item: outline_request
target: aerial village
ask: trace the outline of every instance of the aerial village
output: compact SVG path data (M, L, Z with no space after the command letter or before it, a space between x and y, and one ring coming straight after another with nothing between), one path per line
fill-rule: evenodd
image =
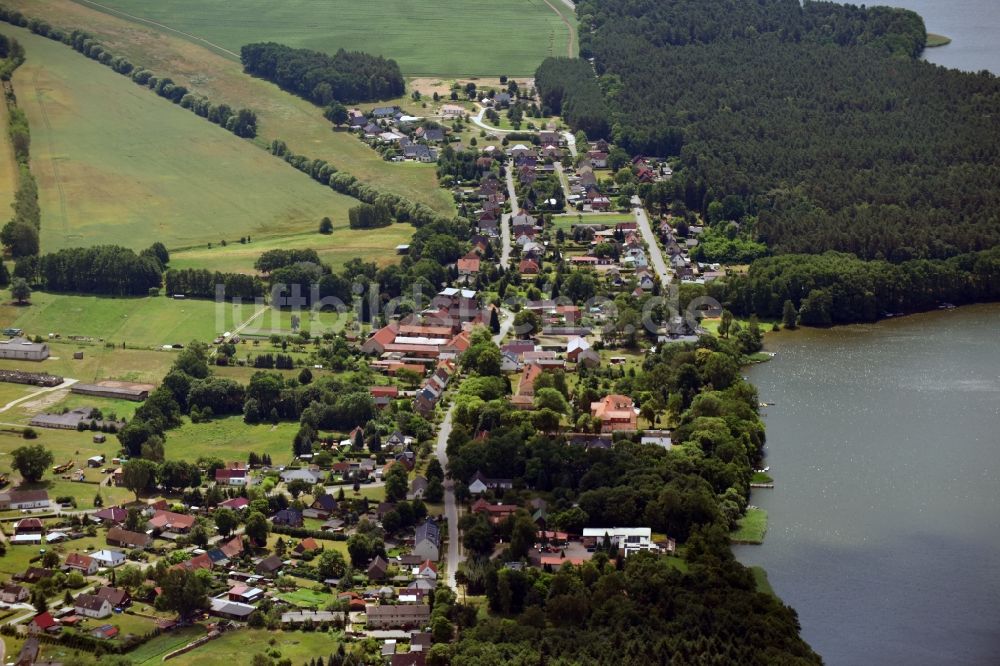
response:
M151 464L117 445L130 424L104 402L153 402L158 385L107 379L82 384L43 372L55 341L14 329L0 346L0 381L70 392L79 407L33 413L28 424L31 433L63 430L99 452L8 479L0 498L7 578L0 594L5 631L22 641L17 664L35 663L47 643L126 653L165 634L198 624L209 632L176 648L181 655L226 632L258 627L327 631L369 645L374 663L420 666L433 643L450 640L454 627L447 611L468 576L461 566L470 550L501 559L504 567L557 571L564 563L582 564L600 553L623 558L641 550L673 555L676 539L645 526L590 525L580 509L554 493L537 491L523 478L494 476L488 468L449 465L448 450L458 428L475 441L490 441L490 425L467 422L473 403L502 397L507 406L571 447L608 449L621 439L672 449L665 405L612 391L611 386L660 346L693 341L706 332L692 317L665 313L651 329L639 320L640 304L685 284L704 285L723 274L721 267L694 259L701 226L667 212L649 220L636 191L639 184L670 186L671 167L555 128L501 134L485 129L480 148L452 146L449 126L407 115L398 107L378 107L366 113L352 109L348 122L361 139L377 147L392 146L385 159L438 162L441 180L473 227L447 270L447 283L419 311L356 322L322 338L336 342L343 358L371 379L357 420L300 430L283 455L259 454L251 439L238 459L208 455ZM304 387L329 373L315 350L321 337L227 334L215 338L208 362L271 367L257 362L269 344ZM522 102L515 93L489 91L477 119L496 117L496 110ZM464 122L466 144L471 121L469 107L445 103L436 108L441 120ZM81 490L53 496L45 488L49 476Z

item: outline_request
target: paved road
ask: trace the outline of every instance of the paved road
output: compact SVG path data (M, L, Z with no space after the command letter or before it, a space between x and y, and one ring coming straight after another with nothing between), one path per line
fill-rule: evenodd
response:
M480 105L480 109L478 113L470 118L473 123L489 132L497 134L506 134L514 132L535 133L533 130L507 130L488 125L483 119L487 107Z
M42 394L68 388L77 382L77 379L67 378L60 384L53 387L42 388L27 395L12 401L0 408L0 412L4 412L15 406L38 396Z
M567 202L567 212L573 212L568 202L571 194L569 182L564 170L562 163L558 161L554 163L556 173L562 187L565 201Z
M448 586L457 592L456 572L463 558L460 551L460 541L458 525L458 510L455 498L453 480L446 478L444 499L445 509L445 515L448 525L447 575L446 582ZM443 469L447 470L448 460L446 450L448 439L452 429L452 421L454 405L451 406L441 424L438 435L435 453Z
M503 214L501 218L501 237L502 247L500 263L505 269L509 265L512 246L511 231L511 219L519 210L519 206L513 179L513 170L512 165L508 165L505 169L506 173L506 181L508 192L508 196L511 206L511 213Z
M571 155L575 158L577 155L577 149L575 136L572 132L568 131L564 131L562 135L567 144L567 147Z
M632 202L637 224L648 247L648 254L654 269L664 287L669 286L671 279L671 275L664 260L656 237L652 229L647 215L642 206L641 199L637 195L632 197Z
M492 337L493 342L499 346L502 345L503 340L513 325L515 314L505 309L500 309L500 331Z

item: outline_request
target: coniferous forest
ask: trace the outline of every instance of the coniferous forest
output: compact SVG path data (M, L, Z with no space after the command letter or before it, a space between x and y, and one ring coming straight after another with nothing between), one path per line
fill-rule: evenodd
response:
M871 320L886 312L928 308L940 303L995 299L995 257L988 251L1000 242L1000 79L988 72L970 73L947 69L919 60L927 38L922 18L907 10L794 0L605 0L578 3L582 58L590 58L603 98L576 112L578 118L607 114L607 136L631 152L670 158L676 162L674 178L665 188L645 186L644 199L677 212L695 211L711 224L737 222L741 241L764 244L771 255L797 254L798 259L767 262L714 291L733 312L775 317L787 299L800 309L812 288L820 289L817 302L826 303L826 295L849 294L854 305L840 309L847 298L833 298L815 322ZM556 95L580 75L552 58L539 68L539 91ZM817 282L799 280L804 273L827 276ZM896 289L880 290L877 285L899 278ZM542 75L554 71L565 72L560 81ZM830 251L841 253L824 258L808 257Z

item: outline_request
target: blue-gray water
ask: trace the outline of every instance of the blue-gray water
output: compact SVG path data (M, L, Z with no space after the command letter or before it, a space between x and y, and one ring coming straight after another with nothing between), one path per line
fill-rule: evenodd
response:
M995 74L1000 74L1000 0L885 0L881 2L869 2L868 5L883 4L911 9L924 17L927 32L942 34L953 39L951 44L925 50L924 57L930 62L948 67L971 71L989 70Z
M778 595L799 612L804 637L828 664L999 664L1000 656L1000 304L910 316L877 324L781 333L768 339L767 348L778 353L772 361L747 370L763 401L776 403L766 409L768 463L777 488L753 492L752 503L769 510L769 529L763 546L740 547L736 553L745 564L763 564Z

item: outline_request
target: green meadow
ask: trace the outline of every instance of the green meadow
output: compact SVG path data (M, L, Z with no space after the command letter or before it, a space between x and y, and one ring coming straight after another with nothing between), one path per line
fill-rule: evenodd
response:
M85 1L80 4L101 8L120 17L126 14L195 40L204 40L218 47L218 53L237 52L243 44L265 40L332 53L339 49L368 51L396 59L405 75L472 75L491 74L530 75L547 55L567 55L575 45L575 20L560 0L548 4L543 0L433 0L429 1L387 0L374 7L342 0L285 0L279 3L262 0L244 0L236 11L232 3L222 0L106 0L99 5ZM498 65L507 69L497 72Z
M185 344L194 339L209 342L217 336L243 322L255 312L253 305L217 304L213 301L192 299L176 300L165 296L120 298L93 296L52 294L43 292L34 292L29 306L0 308L0 323L21 328L28 334L46 337L51 333L59 334L64 342L53 347L52 354L71 354L69 336L84 336L129 347L157 347L167 344ZM16 313L15 317L7 320L7 313Z
M62 44L5 25L27 49L27 60L15 73L14 84L18 99L28 116L32 133L32 169L39 183L42 214L42 249L49 252L65 247L114 243L140 249L157 240L172 248L233 239L315 230L323 216L329 216L338 226L346 227L347 209L358 202L322 186L248 142L185 110Z
M254 109L258 116L258 146L269 145L273 139L283 139L293 152L325 160L372 186L428 205L443 214L453 214L456 208L449 193L438 187L435 165L412 163L389 163L347 131L334 131L323 117L323 110L310 102L285 92L269 82L244 74L236 56L212 48L201 41L100 10L96 7L67 0L5 0L5 4L59 27L83 29L96 36L107 48L160 75L166 76L215 102ZM373 16L394 17L380 7L377 13L364 8L366 22ZM240 11L242 16L252 22L251 14ZM368 48L380 41L368 39ZM333 25L342 25L344 21L338 18ZM421 40L414 36L411 45Z
M315 249L323 262L331 265L335 270L341 268L346 261L356 257L367 262L374 262L380 267L397 262L396 246L408 243L414 228L408 224L394 224L386 228L355 230L339 227L335 224L334 234L324 235L314 232L256 240L248 244L230 243L223 247L217 244L188 248L171 254L170 267L177 269L206 267L224 272L255 273L254 262L264 252L271 249Z

